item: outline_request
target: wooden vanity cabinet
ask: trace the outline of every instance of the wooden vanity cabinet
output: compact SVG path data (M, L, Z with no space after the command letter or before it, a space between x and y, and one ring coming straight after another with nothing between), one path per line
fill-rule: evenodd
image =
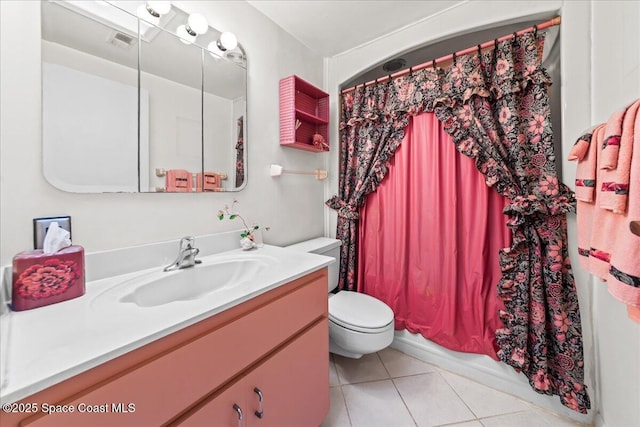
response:
M241 304L21 400L26 403L66 405L74 408L74 413L0 414L0 424L4 427L23 425L34 427L55 426L149 426L172 425L253 426L318 426L328 412L328 366L327 273L326 268L300 278ZM260 408L256 388L262 392L264 417L260 418L254 414ZM78 412L79 407L108 408L105 412ZM238 414L233 407L235 403L243 412L242 424L238 424Z
M228 387L213 395L199 406L172 425L186 427L216 426L279 427L315 426L320 424L326 415L325 408L328 408L327 391L312 386L324 382L328 376L328 372L323 369L313 369L314 366L323 366L328 353L328 343L326 335L328 323L326 318L319 321L306 332L292 341ZM319 344L326 348L325 354L319 351ZM241 413L243 422L238 423Z

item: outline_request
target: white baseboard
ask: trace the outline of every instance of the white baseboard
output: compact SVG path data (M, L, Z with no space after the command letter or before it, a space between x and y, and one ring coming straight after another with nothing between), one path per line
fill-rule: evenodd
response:
M561 404L557 396L549 396L536 393L530 386L525 376L516 372L513 368L501 362L495 361L488 356L468 353L455 352L447 349L424 338L420 335L403 330L395 332L394 340L391 347L424 361L435 365L446 370L466 377L495 389L509 394L560 415L583 423L590 424L594 423L594 414L580 414L565 407ZM605 427L604 423L596 425Z

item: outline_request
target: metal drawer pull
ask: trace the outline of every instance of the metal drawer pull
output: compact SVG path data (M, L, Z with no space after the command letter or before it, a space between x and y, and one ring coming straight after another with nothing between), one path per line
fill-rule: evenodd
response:
M254 413L258 418L262 419L264 415L263 404L263 393L256 387L255 389L254 387L254 392L258 395L259 403L259 411L255 411Z
M233 409L237 412L238 416L238 426L240 427L242 426L243 414L243 413L240 407L236 404L234 404L233 407Z

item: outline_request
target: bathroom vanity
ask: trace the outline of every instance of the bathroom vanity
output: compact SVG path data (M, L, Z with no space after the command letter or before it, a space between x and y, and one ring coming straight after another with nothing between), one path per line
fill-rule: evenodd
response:
M271 283L259 290L240 283L227 293L217 292L220 308L193 315L202 309L197 303L178 301L156 307L124 303L130 313L121 312L120 326L126 329L127 317L142 310L136 322L130 323L130 329L147 329L132 351L127 345L119 351L123 353L100 364L95 356L93 366L71 376L67 368L62 374L53 369L34 383L12 393L5 389L0 424L4 427L19 425L40 426L138 426L142 425L291 426L319 425L327 414L329 404L328 385L327 268L328 258L291 253L285 249L265 247L260 249L278 263L261 272L253 281ZM163 327L176 322L164 319L181 304L192 309L187 327L180 321L176 331L174 327ZM124 285L103 287L91 297L91 285L85 303L111 299L118 288L132 288L132 281ZM297 277L287 280L276 280L284 274L291 277L287 259L299 265ZM95 334L103 334L103 341L128 331L99 330L94 327ZM159 338L149 332L156 321L165 332ZM31 387L42 389L16 401L10 397L26 393ZM51 354L51 363L63 366L58 358L62 353L56 349ZM12 386L12 361L10 357L8 368L10 390ZM90 312L99 317L102 308L94 304ZM12 329L21 324L17 315L13 320ZM245 255L240 251L233 253L236 258ZM42 388L48 381L56 384ZM45 353L39 360L46 363ZM75 336L80 344L83 336ZM17 381L26 381L16 374ZM76 310L71 303L68 310ZM213 254L210 259L221 258ZM62 303L50 307L63 307Z

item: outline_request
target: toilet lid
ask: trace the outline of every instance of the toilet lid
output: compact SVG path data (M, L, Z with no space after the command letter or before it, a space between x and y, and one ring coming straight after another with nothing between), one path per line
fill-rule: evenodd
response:
M375 298L365 294L349 291L341 291L329 298L329 319L334 322L347 328L365 332L373 333L388 326L394 319L394 313L385 303Z

